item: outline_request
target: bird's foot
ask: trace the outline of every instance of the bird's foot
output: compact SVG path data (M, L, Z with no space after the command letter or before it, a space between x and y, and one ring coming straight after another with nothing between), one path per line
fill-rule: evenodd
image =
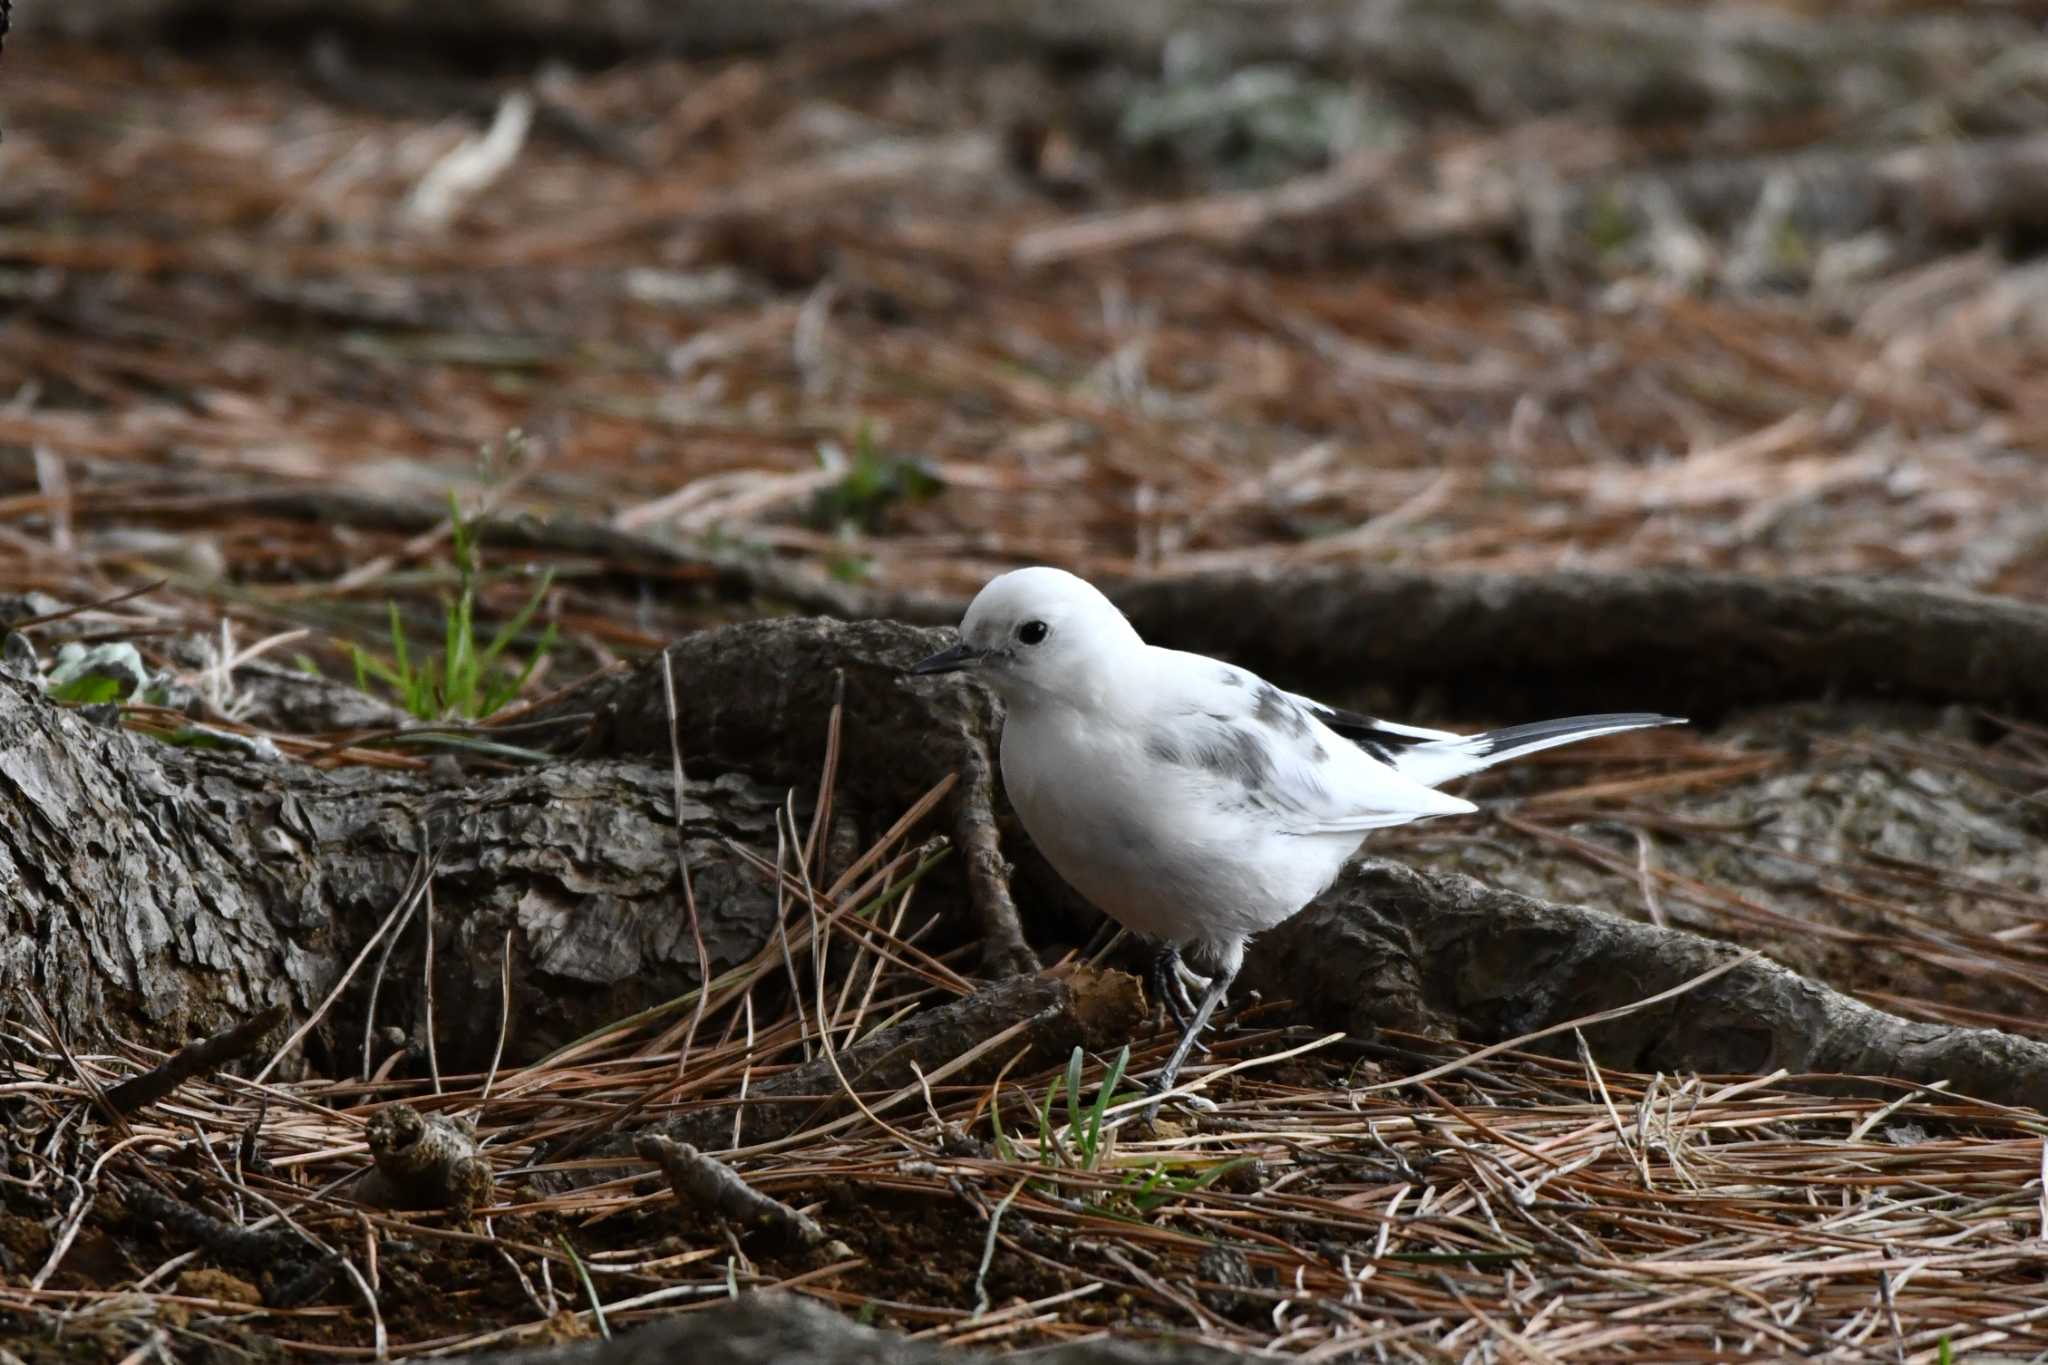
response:
M1153 1079L1151 1093L1160 1097L1172 1089L1188 1056L1198 1044L1199 1035L1223 999L1236 975L1236 963L1228 963L1210 982L1172 1053ZM1143 1112L1148 1122L1158 1111L1160 1101L1156 1100Z
M1141 1088L1152 1099L1139 1113L1139 1120L1150 1126L1157 1118L1169 1094L1178 1082L1177 1071L1171 1075L1163 1071L1146 1080ZM1219 1107L1215 1101L1199 1094L1187 1093L1174 1096L1174 1102L1177 1107L1205 1113L1217 1112ZM1204 1052L1209 1050L1197 1044L1197 1049Z
M1197 1013L1197 1007L1188 992L1188 978L1191 974L1182 961L1178 947L1168 943L1152 959L1147 975L1147 983L1152 995L1163 1005L1169 1016L1184 1033L1188 1031ZM1201 1051L1206 1054L1208 1049L1202 1046Z

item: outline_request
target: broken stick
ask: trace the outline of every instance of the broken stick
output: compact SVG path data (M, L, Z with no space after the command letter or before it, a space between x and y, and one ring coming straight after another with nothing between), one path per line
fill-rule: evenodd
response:
M678 1201L714 1212L748 1229L765 1232L788 1245L806 1249L822 1244L827 1234L810 1216L751 1188L737 1172L689 1144L677 1142L657 1134L643 1134L635 1144L636 1153L663 1170Z
M215 1036L187 1045L150 1071L124 1081L107 1092L106 1103L115 1114L123 1117L165 1098L187 1080L209 1072L251 1053L285 1019L287 1007L278 1003L254 1017Z

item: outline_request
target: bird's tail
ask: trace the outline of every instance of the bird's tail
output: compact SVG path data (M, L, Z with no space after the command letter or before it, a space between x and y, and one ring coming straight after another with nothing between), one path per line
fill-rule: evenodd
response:
M1412 745L1393 754L1389 761L1404 776L1431 787L1514 758L1577 741L1630 730L1685 723L1682 719L1653 713L1614 713L1572 717L1507 727L1475 735L1448 737Z

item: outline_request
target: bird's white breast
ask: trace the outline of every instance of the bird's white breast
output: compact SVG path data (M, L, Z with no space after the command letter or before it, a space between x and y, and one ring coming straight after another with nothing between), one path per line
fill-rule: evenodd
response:
M1065 879L1105 913L1134 931L1182 944L1205 943L1232 955L1245 937L1283 921L1326 887L1361 840L1359 834L1303 835L1285 833L1257 811L1235 802L1213 772L1162 763L1146 754L1137 728L1103 724L1071 707L1050 705L1012 711L1002 736L1001 763L1007 794L1033 841Z

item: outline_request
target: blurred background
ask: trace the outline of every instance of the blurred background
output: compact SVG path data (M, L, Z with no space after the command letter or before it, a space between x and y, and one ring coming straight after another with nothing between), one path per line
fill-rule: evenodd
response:
M360 683L399 717L481 716L710 621L767 611L957 602L995 570L1046 560L1104 579L1372 563L1434 570L1685 567L1917 580L2037 601L2048 583L2048 32L2048 4L1597 0L776 0L477 0L72 0L20 6L0 64L0 571L10 621L162 585L67 626L78 639L140 644L143 669L263 663ZM2036 1031L2048 985L2038 853L2048 736L1974 714L1828 708L1618 746L1582 787L1529 767L1549 804L1385 844L1528 890L1743 938L1892 1010ZM486 665L464 686L420 675L421 645L473 635ZM227 686L210 713L330 763L337 751L245 710ZM1528 715L1448 715L1426 695L1400 698L1412 716L1470 726ZM74 701L129 696L71 668Z
M600 649L639 648L674 631L705 557L753 556L854 588L963 594L997 568L1044 559L1103 576L1340 561L1512 569L1669 565L1912 576L2031 598L2048 580L2048 487L2041 460L2048 283L2037 256L2048 219L2048 6L1935 2L1661 4L1619 0L1155 0L1129 4L488 0L460 7L400 0L74 0L20 7L0 71L0 563L17 586L120 582L139 557L226 596L284 583L335 621L388 595L365 578L315 593L429 525L451 491L505 515L631 534L635 542L536 536L562 633ZM669 566L619 561L641 539L674 547Z

